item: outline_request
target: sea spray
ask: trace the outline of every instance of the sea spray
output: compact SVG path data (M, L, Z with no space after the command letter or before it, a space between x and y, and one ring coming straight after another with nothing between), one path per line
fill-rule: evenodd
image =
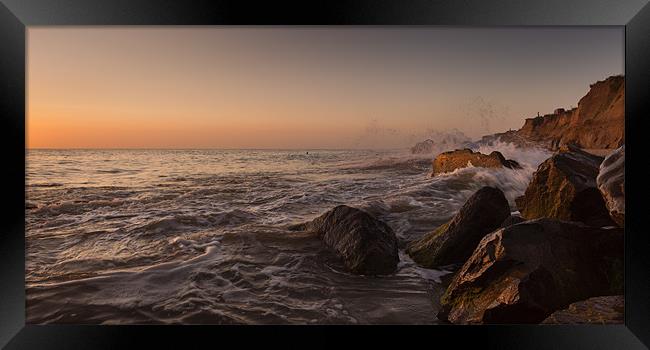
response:
M494 151L498 151L503 154L506 159L512 159L517 161L523 166L528 166L536 169L540 164L551 156L552 152L544 148L532 147L519 147L514 144L500 141L495 141L488 145L486 144L481 144L476 150L484 154L488 154Z
M497 168L486 168L469 166L465 168L461 168L449 173L437 176L438 180L444 183L448 183L450 187L460 187L458 192L459 196L456 198L460 201L466 200L474 192L484 186L492 186L502 189L512 209L516 208L514 201L516 197L522 196L531 180L533 174L541 163L552 155L552 152L545 149L532 147L524 148L518 147L511 143L495 142L490 145L482 145L476 150L484 154L489 154L494 151L501 152L506 159L512 159L516 161L521 165L521 169Z

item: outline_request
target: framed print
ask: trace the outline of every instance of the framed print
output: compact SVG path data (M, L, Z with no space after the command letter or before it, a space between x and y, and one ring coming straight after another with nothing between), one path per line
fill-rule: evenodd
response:
M2 1L0 23L5 199L5 230L1 237L0 343L9 349L44 348L194 347L201 343L309 343L338 344L341 335L359 343L404 346L409 339L494 348L646 348L650 344L648 239L644 229L644 138L648 101L650 9L644 1L505 2L379 1L288 3L137 1Z

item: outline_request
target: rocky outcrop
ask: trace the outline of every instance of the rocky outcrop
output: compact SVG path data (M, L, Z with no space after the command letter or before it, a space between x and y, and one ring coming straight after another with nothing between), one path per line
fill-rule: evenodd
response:
M621 294L623 282L622 273L623 243L622 228L594 228L575 222L565 222L548 219L538 219L499 229L483 238L473 253L454 278L441 299L441 308L438 317L457 324L480 323L539 323L555 311L566 307L571 303L595 296Z
M555 312L545 319L542 323L547 324L620 324L624 323L624 298L621 294L616 296L605 296L592 298L571 304L565 309Z
M317 233L326 245L333 249L342 259L347 268L354 273L368 275L388 274L394 272L399 261L398 252L398 244L396 236L392 229L386 224L364 211L344 205L340 205L310 222L289 227L290 230L298 230L311 231Z
M563 145L572 144L588 149L613 149L622 146L625 140L624 127L625 107L624 103L625 89L625 80L623 76L613 76L590 85L590 91L578 101L578 107L568 110L558 109L552 114L526 119L523 127L516 134L529 141L543 143L553 150Z
M625 215L625 147L622 146L607 156L601 164L599 173L596 180L599 189L605 201L606 206L609 211L611 217L620 227L624 227Z
M415 262L426 267L432 267L464 262L471 254L483 237L497 228L511 214L508 202L501 190L491 187L483 187L471 196L456 215L448 222L419 240L411 243L407 248L407 252Z
M515 160L507 160L499 151L494 151L488 155L483 154L479 152L475 152L470 149L463 149L461 150L450 151L439 154L432 162L432 177L444 173L451 172L457 169L472 166L476 167L497 168L504 167L514 169L522 168Z
M589 154L571 146L563 146L561 150L539 166L523 196L515 200L522 217L526 219L534 219L544 217L570 221L579 221L594 226L602 226L613 225L603 199L596 185L596 180L602 158Z

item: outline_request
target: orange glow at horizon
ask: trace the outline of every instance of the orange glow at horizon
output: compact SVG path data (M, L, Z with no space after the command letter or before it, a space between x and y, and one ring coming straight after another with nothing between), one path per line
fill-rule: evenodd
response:
M303 126L243 125L211 125L161 124L149 125L138 123L127 123L96 122L88 123L58 120L28 123L28 148L219 148L292 148L292 143L299 142L307 148L337 148L337 144L324 142L330 139L354 139L355 133L343 134L339 128L328 126L319 128L319 140L310 134L311 128ZM283 144L276 142L280 136L292 141ZM255 135L255 139L244 138L240 135Z
M27 29L27 148L405 148L426 137L427 130L460 130L474 138L489 133L519 128L526 117L575 104L593 81L623 72L622 29L535 31L492 29L483 37L469 29L408 28L404 29L360 28L319 29L263 28L99 28L54 28L40 27ZM486 124L480 106L472 105L478 96L499 114ZM532 34L543 38L535 41L539 48L523 46ZM563 51L563 61L554 60L544 55L548 52ZM488 36L495 47L483 47Z

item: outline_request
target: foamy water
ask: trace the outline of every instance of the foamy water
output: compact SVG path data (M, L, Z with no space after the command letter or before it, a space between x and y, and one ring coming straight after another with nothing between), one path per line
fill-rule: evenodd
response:
M496 149L525 166L522 170L471 168L430 179L430 156L415 157L403 151L335 151L313 150L292 151L216 150L29 150L27 157L27 315L29 323L286 323L434 323L444 271L419 268L401 251L398 271L393 275L376 277L348 274L339 260L312 235L285 230L288 225L309 220L341 203L365 209L390 225L399 237L401 247L448 220L474 191L485 185L501 187L514 209L514 198L522 194L538 164L549 156L545 151L518 149L509 145L498 145L483 153Z

